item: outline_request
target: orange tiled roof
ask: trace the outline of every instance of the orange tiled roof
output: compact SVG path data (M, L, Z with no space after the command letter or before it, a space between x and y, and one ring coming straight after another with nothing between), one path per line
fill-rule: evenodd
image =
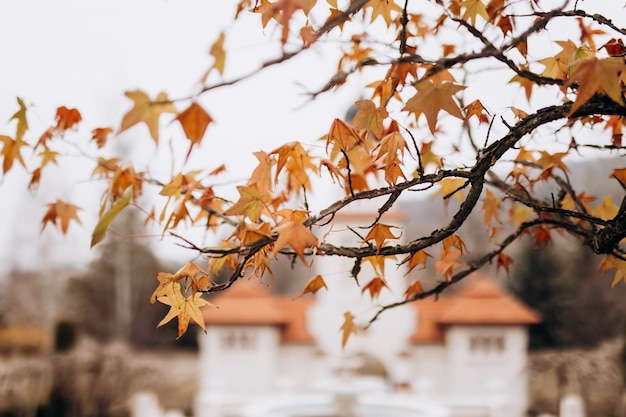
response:
M276 325L281 327L283 342L294 343L313 343L314 340L306 328L306 311L312 300L306 299L290 299L272 293L259 282L242 280L234 284L231 288L215 297L211 302L219 308L203 308L203 317L206 325Z
M538 313L526 306L507 293L494 282L478 276L468 278L468 284L457 295L449 297L442 296L438 301L431 299L422 300L415 303L418 313L418 327L410 339L413 343L435 343L443 341L443 326L455 324L477 325L482 324L534 324L540 322L540 317Z

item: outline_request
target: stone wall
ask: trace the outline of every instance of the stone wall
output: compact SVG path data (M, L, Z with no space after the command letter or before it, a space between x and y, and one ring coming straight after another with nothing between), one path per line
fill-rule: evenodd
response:
M543 413L557 414L560 398L568 394L578 394L584 399L587 415L597 417L619 415L619 409L624 391L624 387L621 358L623 344L621 340L613 340L602 344L594 349L571 349L555 351L539 351L531 353L529 360L529 376L530 414L535 415Z

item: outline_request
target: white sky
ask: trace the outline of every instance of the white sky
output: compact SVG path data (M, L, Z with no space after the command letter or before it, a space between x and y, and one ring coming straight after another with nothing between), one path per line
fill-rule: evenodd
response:
M29 106L30 134L37 138L53 121L56 108L61 105L78 108L83 116L81 136L89 135L89 129L99 126L118 126L122 116L132 105L122 92L141 88L152 96L164 90L172 97L183 97L195 91L196 83L213 61L207 51L222 29L228 29L226 47L231 49L226 61L226 78L251 72L270 54L277 55L277 50L266 43L272 34L264 34L256 23L257 16L251 14L234 29L231 22L235 1L177 0L22 0L14 2L0 2L0 98L0 134L14 135L14 125L5 123L17 108L15 97L22 97ZM344 114L349 105L360 96L357 88L340 98L328 96L309 102L304 95L306 89L295 83L305 83L310 91L319 88L334 72L335 61L315 53L307 59L298 59L281 69L259 75L235 88L229 88L203 98L201 102L215 119L195 160L197 167L214 168L226 162L233 178L243 178L252 168L255 161L252 152L263 149L269 151L283 143L296 140L310 141L324 134L333 118ZM20 167L0 182L2 209L0 244L0 271L9 269L16 261L21 266L34 267L33 258L42 264L70 259L86 259L89 255L89 237L98 200L92 184L86 180L84 168L77 160L65 160L65 165L81 167L78 182L72 172L64 172L60 180L43 182L32 201L24 190L29 179ZM81 212L84 228L71 225L69 238L59 239L58 232L49 227L39 237L39 221L43 213L41 205L57 198L74 201L84 195L91 195L89 210ZM118 140L121 147L134 147L133 159L139 168L148 167L165 181L171 168L167 146L156 152L145 126L129 129ZM41 249L53 242L56 249L37 255ZM169 139L167 129L161 136L162 142ZM172 135L181 136L176 127L171 127ZM306 132L308 137L295 136L296 132ZM228 35L236 30L237 38ZM58 251L59 244L67 249Z
M76 107L82 112L84 129L100 126L118 127L122 116L132 105L122 92L141 88L152 95L164 90L172 97L185 96L194 91L195 83L213 61L207 52L220 31L227 27L227 78L252 71L276 49L264 43L272 34L264 34L256 22L257 16L250 15L235 27L230 22L235 2L229 0L21 0L0 2L0 134L14 135L14 125L5 123L17 108L14 97L19 96L32 106L29 113L32 135L37 136L52 124L56 106ZM225 161L234 178L251 171L255 161L251 152L262 149L268 151L285 142L297 140L312 144L314 139L325 133L334 117L342 117L350 104L360 97L359 77L340 95L324 95L312 102L307 102L301 82L310 90L318 89L335 71L336 57L313 52L232 88L204 97L201 102L216 121L209 129L201 151L193 162L205 168L215 168ZM85 174L78 178L71 172L60 173L60 180L43 183L32 200L25 191L29 178L18 168L0 183L0 231L0 273L15 264L31 267L68 260L81 261L89 257L89 240L97 209L97 194ZM85 227L71 226L69 238L60 238L57 231L49 228L40 236L39 220L43 213L41 205L59 198L76 201L83 195L92 197L81 217ZM170 170L167 147L156 152L144 126L126 131L118 140L122 147L134 146L133 158L140 168L143 163L165 180ZM622 1L588 0L579 4L608 9L611 17L623 16ZM162 141L179 134L172 127L162 133ZM51 244L56 248L41 255L41 248ZM567 34L552 33L553 40L565 39ZM68 166L82 166L74 159Z

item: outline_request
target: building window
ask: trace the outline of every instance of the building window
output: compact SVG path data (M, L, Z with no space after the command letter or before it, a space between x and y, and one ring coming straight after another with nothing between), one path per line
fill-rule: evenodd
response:
M499 355L504 353L505 347L505 341L503 336L499 335L478 335L470 337L470 350L473 354L480 355Z
M246 331L241 331L231 330L222 336L221 341L221 348L224 350L251 350L255 349L256 345L256 341L255 336L253 333Z

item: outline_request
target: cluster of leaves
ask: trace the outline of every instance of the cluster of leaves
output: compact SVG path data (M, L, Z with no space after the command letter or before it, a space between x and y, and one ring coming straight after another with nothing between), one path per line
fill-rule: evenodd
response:
M204 139L213 120L200 101L206 96L336 40L341 40L336 74L310 95L335 94L355 73L369 78L368 98L356 102L357 113L352 120L334 119L324 137L324 152L300 142L287 143L273 150L253 153L258 163L245 183L236 186L240 197L232 202L216 193L216 177L227 168L192 170L183 168L166 180L153 177L131 165L96 155L93 176L108 180L91 245L102 241L114 217L128 205L137 205L146 184L156 185L166 202L157 207L146 207L147 219L159 224L164 233L177 234L183 226L200 225L224 238L216 246L202 247L180 236L183 245L210 258L206 269L190 262L174 274L162 272L152 302L159 301L171 307L162 324L177 317L181 336L191 319L203 327L200 307L208 305L202 294L223 291L242 276L271 274L269 261L281 253L310 265L312 256L353 258L352 274L358 279L362 263L370 263L377 275L361 288L374 299L386 288L385 261L398 259L410 269L425 267L430 257L441 279L437 286L426 289L419 280L408 284L402 300L379 307L378 312L437 293L491 262L507 271L514 260L504 251L524 234L540 246L549 243L554 233L570 233L604 259L600 268L615 271L614 284L626 278L626 253L619 243L626 235L626 199L619 206L607 196L599 204L569 181L566 158L589 155L589 151L623 153L625 61L625 29L607 17L578 9L578 1L565 1L555 9L538 0L437 0L433 1L355 0L343 5L336 0L240 0L234 20L249 12L257 13L260 26L273 34L283 53L268 59L259 69L238 78L227 78L228 33L222 33L209 50L215 61L204 76L202 90L186 98L170 99L164 92L153 98L141 91L126 92L133 107L123 115L119 128L95 127L90 138L99 149L119 133L139 125L146 126L157 147L162 115L179 124L188 142L188 157ZM82 120L78 110L59 107L54 124L33 144L24 139L28 127L24 102L18 98L15 137L1 136L4 175L13 168L15 161L25 167L23 153L28 147L40 165L29 169L36 185L46 164L58 162L53 145ZM431 189L446 202L453 198L460 202L446 225L422 236L406 236L383 220L402 194ZM336 215L349 210L358 200L384 199L357 245L340 247L331 243ZM472 212L482 210L492 246L488 249L467 247L457 233ZM57 225L65 233L72 221L79 222L78 207L60 200L50 204L42 223ZM313 214L308 197L315 194L313 177L328 179L323 187L339 189L344 197ZM560 22L573 22L580 37L555 41L559 51L546 56L540 47L550 41L546 33L558 34ZM497 89L475 88L467 80L505 72L508 76ZM528 112L503 101L499 88L522 91L527 100ZM355 316L346 311L342 328L344 345L356 329ZM315 276L304 289L303 295L327 286L323 276ZM626 168L615 170L611 177L626 189ZM551 96L556 104L538 108L536 96ZM574 137L576 132L592 132L593 140L584 143ZM537 190L546 183L554 190L547 200ZM214 283L210 277L230 273L226 282Z

